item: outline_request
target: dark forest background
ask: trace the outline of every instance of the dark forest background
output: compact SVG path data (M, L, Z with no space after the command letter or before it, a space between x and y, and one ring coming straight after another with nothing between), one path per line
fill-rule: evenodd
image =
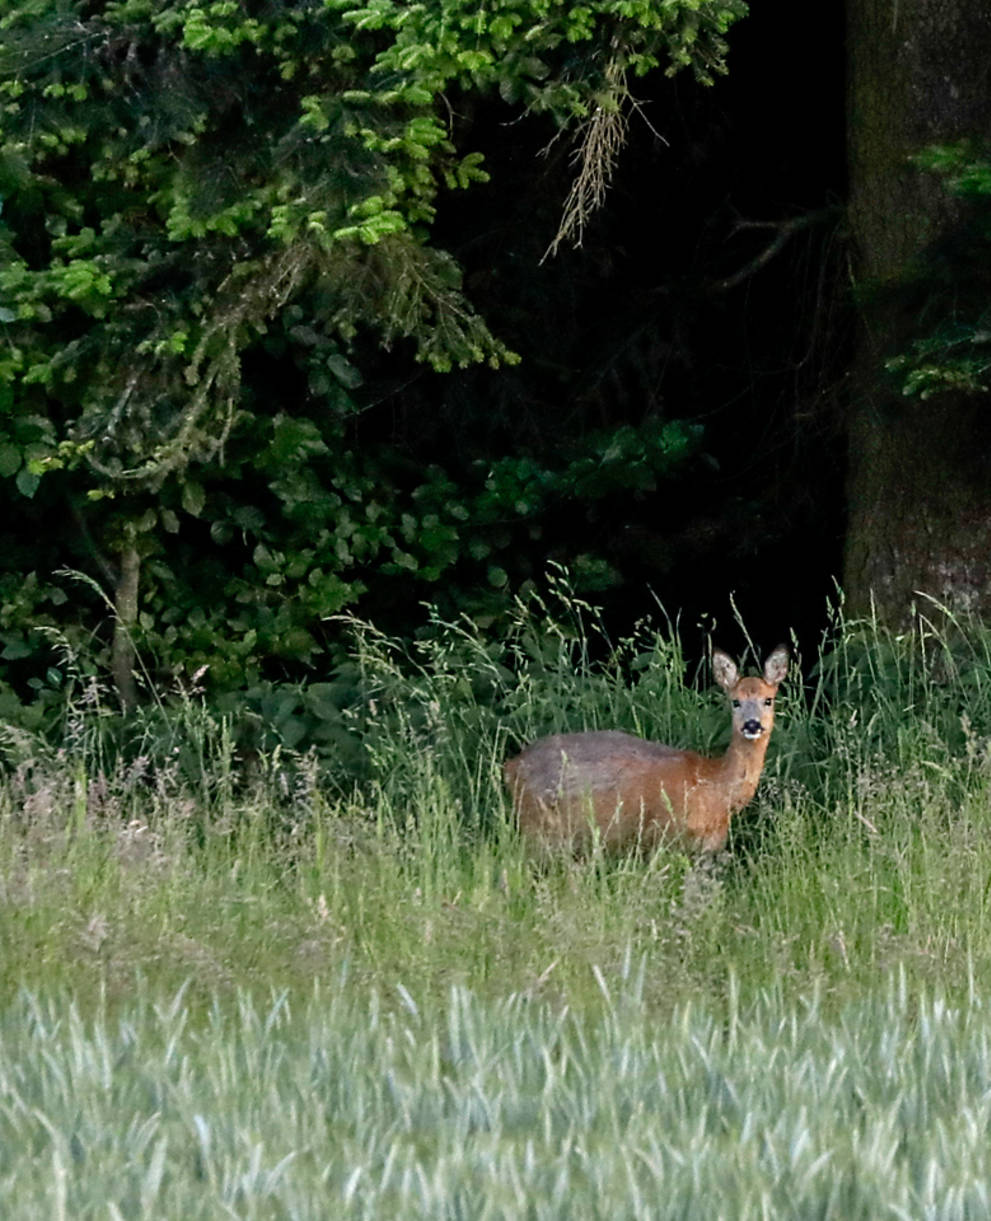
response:
M563 249L542 262L572 178L568 147L560 141L543 155L554 134L547 124L514 125L497 106L476 116L487 158L496 166L491 185L457 201L443 228L467 272L469 295L523 361L507 372L469 371L400 390L390 424L411 450L427 457L453 443L457 461L519 449L544 457L562 442L599 430L672 418L689 423L690 453L648 488L618 491L584 508L566 505L536 540L520 539L514 579L539 578L548 557L567 565L579 587L596 583L597 569L583 573L586 554L609 563L594 592L618 624L652 611L654 594L692 636L699 621L715 614L736 647L729 596L765 643L786 638L790 629L816 640L843 568L845 454L842 422L844 377L850 361L853 313L849 290L850 245L842 204L845 193L843 14L837 7L812 19L793 5L766 2L730 31L730 73L710 87L657 73L642 85L643 115L635 118L606 205L591 221L581 249ZM487 406L470 424L472 402Z

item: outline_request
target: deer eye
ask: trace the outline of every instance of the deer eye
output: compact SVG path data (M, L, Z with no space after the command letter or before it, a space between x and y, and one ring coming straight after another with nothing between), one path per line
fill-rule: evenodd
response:
M739 708L741 705L741 701L738 699L733 699L731 702L733 708Z
M764 705L768 707L773 705L773 698L764 698Z

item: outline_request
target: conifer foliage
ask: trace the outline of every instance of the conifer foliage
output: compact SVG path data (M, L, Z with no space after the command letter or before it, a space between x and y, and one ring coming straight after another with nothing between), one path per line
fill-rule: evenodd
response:
M158 557L154 572L143 571L130 625L161 628L155 608L177 603L169 538L204 513L203 465L223 466L232 436L255 437L256 466L286 480L316 453L325 455L326 556L294 561L326 613L348 604L356 593L336 523L354 463L337 443L362 374L351 347L357 334L376 336L383 347L403 339L433 369L515 359L465 297L459 263L432 239L439 196L487 178L479 151L459 145L456 100L498 95L519 113L542 112L575 131L630 104L629 82L648 70L689 68L703 81L724 70L725 31L746 10L742 0L593 0L580 6L553 0L507 0L491 6L448 0L409 4L383 0L58 0L12 0L0 20L0 468L9 506L59 482L88 545L134 585L137 560ZM254 392L245 362L260 348L293 363L321 410L296 421ZM278 585L297 545L263 507L250 522L210 519L213 540L253 532L262 584ZM366 549L395 565L397 547L366 540ZM284 518L291 494L275 492ZM18 625L7 617L7 647ZM170 649L184 633L173 623Z

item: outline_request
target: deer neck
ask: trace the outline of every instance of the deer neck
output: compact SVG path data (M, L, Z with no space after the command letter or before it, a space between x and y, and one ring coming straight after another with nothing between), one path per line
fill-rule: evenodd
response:
M733 793L733 807L738 808L750 801L756 790L764 765L770 734L765 732L757 740L749 740L734 731L729 747L720 762L720 779Z

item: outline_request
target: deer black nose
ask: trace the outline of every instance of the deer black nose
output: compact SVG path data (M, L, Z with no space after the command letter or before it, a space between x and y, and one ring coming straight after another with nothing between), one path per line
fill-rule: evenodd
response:
M764 731L764 727L758 719L749 719L742 724L742 732L745 737L752 739L760 737Z

